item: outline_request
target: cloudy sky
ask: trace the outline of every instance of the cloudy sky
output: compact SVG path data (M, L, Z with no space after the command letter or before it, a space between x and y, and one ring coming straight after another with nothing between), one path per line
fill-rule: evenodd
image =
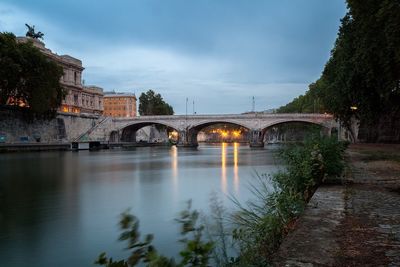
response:
M8 31L20 36L26 33L25 23L35 25L37 30L44 32L46 47L59 54L68 54L82 60L85 68L83 76L86 85L96 85L108 90L140 93L152 88L174 107L176 114L185 114L186 98L189 99L188 113L192 113L194 100L196 112L200 114L223 113L239 113L251 110L254 95L256 111L279 107L307 90L307 85L318 78L333 46L340 22L346 11L344 0L112 0L1 0L0 5L0 31Z

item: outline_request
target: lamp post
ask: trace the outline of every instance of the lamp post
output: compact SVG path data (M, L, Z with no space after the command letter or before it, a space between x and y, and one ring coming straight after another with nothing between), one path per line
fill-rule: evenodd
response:
M188 97L186 97L186 108L185 123L185 142L187 145L188 141L188 128L187 121L188 117L187 119L188 113Z
M188 99L186 96L186 112L185 113L187 118L188 112Z
M350 123L350 129L349 127L351 137L352 141L351 139L352 142L356 142L357 137L354 129L353 128L353 124L355 120L356 116L355 118L355 113L358 109L358 107L354 105L350 107L350 108L353 113L351 117Z

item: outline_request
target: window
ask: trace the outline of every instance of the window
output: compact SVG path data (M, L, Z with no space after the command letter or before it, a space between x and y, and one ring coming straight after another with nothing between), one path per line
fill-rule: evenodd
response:
M79 83L77 81L77 74L78 73L74 72L74 80L75 84Z
M77 105L78 105L78 94L74 94L74 104Z

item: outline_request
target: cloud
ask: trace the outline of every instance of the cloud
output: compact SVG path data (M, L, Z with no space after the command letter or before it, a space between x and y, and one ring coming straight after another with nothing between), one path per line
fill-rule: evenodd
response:
M81 59L85 68L83 77L87 84L94 84L109 90L142 92L151 88L160 93L181 115L185 110L186 96L198 103L198 111L204 113L238 113L251 109L251 97L256 96L256 108L263 109L281 106L307 90L307 86L319 76L334 40L340 17L344 12L343 1L338 0L323 4L318 0L293 2L286 0L282 3L255 1L250 4L246 1L229 2L175 1L121 1L116 5L100 1L69 1L57 2L45 0L38 3L21 2L17 0L11 4L0 4L0 28L21 35L25 33L24 22L32 23L45 34L46 46L58 54L67 54Z

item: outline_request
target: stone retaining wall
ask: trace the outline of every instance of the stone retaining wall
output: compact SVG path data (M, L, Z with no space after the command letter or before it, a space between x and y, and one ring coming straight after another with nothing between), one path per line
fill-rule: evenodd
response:
M43 143L66 142L72 141L80 135L88 130L98 122L100 116L85 114L73 114L63 113L58 114L56 118L50 120L38 119L29 120L25 119L23 113L13 108L5 107L0 107L0 143L18 143L37 142Z

